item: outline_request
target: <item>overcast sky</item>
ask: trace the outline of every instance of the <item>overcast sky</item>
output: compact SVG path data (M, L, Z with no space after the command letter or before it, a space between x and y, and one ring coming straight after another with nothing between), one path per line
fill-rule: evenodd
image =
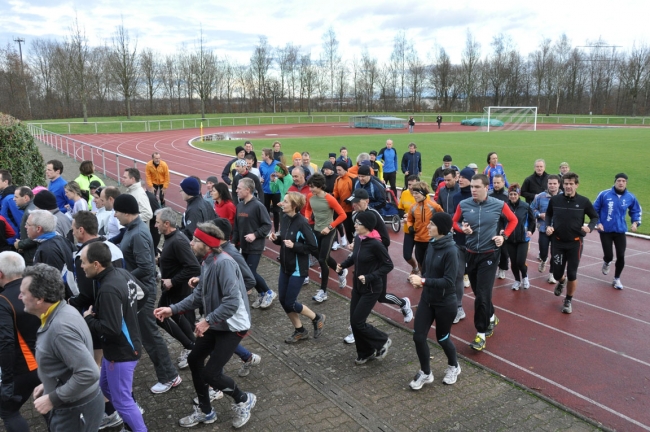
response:
M194 48L202 26L205 42L221 56L225 55L240 62L247 62L260 36L266 36L270 45L276 47L292 42L316 59L322 50L322 36L331 26L340 42L339 51L344 59L351 60L365 49L382 63L389 58L396 34L402 29L425 61L440 47L444 47L454 63L459 63L468 29L481 44L483 57L490 52L490 42L495 35L502 33L510 37L517 48L524 54L534 51L544 37L556 41L564 32L575 47L601 38L610 45L619 45L623 51L630 49L634 43L650 43L650 0L589 1L579 0L551 0L532 2L517 0L472 1L466 0L435 2L431 0L405 2L374 0L278 1L250 0L239 1L115 0L0 0L0 43L4 47L16 37L25 38L27 45L36 38L51 38L61 40L70 33L70 27L76 15L92 46L108 42L117 27L122 21L139 48L150 47L164 54L172 53L182 46Z

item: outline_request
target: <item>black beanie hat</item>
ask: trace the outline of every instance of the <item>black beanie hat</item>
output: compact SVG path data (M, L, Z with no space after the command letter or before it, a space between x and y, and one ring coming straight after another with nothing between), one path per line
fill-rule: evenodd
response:
M437 227L439 235L447 235L451 230L453 222L451 216L444 212L435 212L431 218L431 222Z
M223 233L226 240L229 240L231 236L232 228L231 224L229 220L225 218L217 218L212 221Z
M338 167L340 167L346 171L348 171L348 164L346 162L340 161L335 165Z
M33 200L34 204L38 209L45 210L53 210L58 209L56 198L49 190L43 190L36 194Z
M624 178L622 179L628 180L628 176L624 173L619 173L615 175L615 180L618 180L620 178Z
M371 231L375 229L377 221L375 215L370 211L363 211L356 214L356 220L362 225L369 231Z
M120 194L114 201L114 210L122 213L134 215L140 213L138 204L136 198L129 194Z

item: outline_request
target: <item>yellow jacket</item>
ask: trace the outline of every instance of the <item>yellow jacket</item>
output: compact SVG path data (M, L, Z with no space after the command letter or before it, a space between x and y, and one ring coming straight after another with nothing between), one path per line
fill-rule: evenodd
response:
M405 216L409 213L410 209L416 202L409 189L404 189L401 194L398 205L398 209L403 210ZM408 233L408 225L404 222L403 227L404 233Z
M153 162L151 159L146 165L145 173L146 175L146 182L148 187L152 188L154 184L158 185L162 184L164 189L168 189L170 180L168 165L165 162L161 160L158 166L154 166Z

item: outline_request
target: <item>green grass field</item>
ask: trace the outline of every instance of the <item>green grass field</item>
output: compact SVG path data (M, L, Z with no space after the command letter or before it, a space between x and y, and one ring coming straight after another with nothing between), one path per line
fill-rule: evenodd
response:
M650 204L650 129L618 129L585 129L527 132L503 132L485 133L475 132L395 134L295 139L281 139L282 151L290 157L296 151L309 151L314 162L320 165L327 159L329 152L337 152L344 144L349 150L349 154L355 157L358 153L382 149L387 138L393 139L399 155L406 152L409 141L415 142L423 157L423 178L430 183L434 170L441 164L444 154L452 155L454 163L461 168L474 161L481 171L486 165L487 152L496 151L505 169L508 181L522 183L525 177L533 173L534 159L541 158L546 160L548 173L557 173L560 162L566 161L580 177L579 193L593 200L600 191L613 186L615 173L626 172L630 178L628 183L630 191L636 195L643 207ZM233 154L238 141L196 143L202 148L220 153ZM270 147L274 139L253 140L258 156L263 147ZM650 225L641 226L640 232L650 233ZM399 185L404 180L398 176Z
M85 125L82 118L31 121L28 123L41 124L47 124L46 129L54 133L67 134L84 134L158 131L197 128L201 123L200 114L184 115L134 116L129 120L124 117L91 117ZM347 122L350 116L357 115L368 115L368 113L313 112L310 117L305 112L293 113L242 113L208 114L203 122L204 127L237 126L271 124L320 123ZM556 115L547 117L539 113L538 124L571 124L575 123L601 125L605 124L616 125L650 125L650 117L636 117ZM445 122L458 123L465 118L481 117L483 113L442 113ZM416 113L414 117L416 122L434 122L437 113ZM408 119L409 113L370 113L370 115L387 116L393 116Z

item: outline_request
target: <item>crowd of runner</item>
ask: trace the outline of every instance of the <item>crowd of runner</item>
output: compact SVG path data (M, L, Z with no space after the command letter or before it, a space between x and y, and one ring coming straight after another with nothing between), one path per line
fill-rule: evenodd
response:
M560 311L571 314L584 235L598 230L603 250L602 274L607 275L615 261L613 287L622 291L621 275L625 261L627 214L634 232L641 223L641 205L627 189L627 174L617 173L612 187L601 192L593 201L577 193L580 177L562 162L558 174L547 174L545 160L534 161L534 172L520 183L509 181L496 153L488 153L484 171L472 162L458 167L447 154L429 182L423 179L422 156L413 142L401 156L390 139L382 149L359 153L354 159L343 146L319 167L306 151L286 157L279 141L255 154L251 141L235 148L236 157L227 163L220 175L206 178L207 191L202 193L202 179L191 176L179 183L186 208L181 218L165 204L165 194L170 185L169 168L157 152L146 165L144 180L136 168L127 168L120 179L126 191L103 184L90 161L81 162L77 179L65 182L62 162L50 159L45 166L49 186L13 185L11 172L0 168L0 415L8 432L30 430L19 410L30 397L52 431L93 431L123 424L124 430L146 431L143 411L132 392L133 374L144 348L153 364L158 381L150 389L155 394L165 393L183 382L177 370L189 367L196 395L192 412L178 420L183 428L217 420L211 402L226 395L232 399L234 428L246 425L258 398L225 374L224 367L235 353L242 363L236 375L244 378L262 359L240 344L252 326L251 309L268 309L277 298L293 327L284 342L291 345L312 337L318 339L325 329L326 317L318 305L327 300L330 274L338 288L345 288L352 273L349 332L342 341L356 346L356 366L386 357L392 342L388 335L366 321L377 301L398 306L405 323L413 321L415 350L421 366L409 386L416 391L433 381L427 336L434 321L436 338L449 361L442 383L453 385L461 372L450 328L468 315L463 308L464 289L471 288L475 298L473 316L476 335L469 347L481 352L499 324L491 298L495 279L505 279L509 267L514 277L513 290L530 288L527 258L531 238L538 230L538 272L546 272L557 297L566 291ZM406 283L421 292L415 315L410 300L387 291L388 275L393 269L387 223L392 223L391 211L396 211L403 225L403 258L411 269ZM280 247L277 293L256 270L269 241ZM302 287L310 282L310 267L320 267L320 285L309 306L297 301ZM173 362L160 328L182 346L181 356ZM331 250L348 251L338 263ZM403 187L398 188L397 171L403 174ZM302 316L312 325L305 328Z

